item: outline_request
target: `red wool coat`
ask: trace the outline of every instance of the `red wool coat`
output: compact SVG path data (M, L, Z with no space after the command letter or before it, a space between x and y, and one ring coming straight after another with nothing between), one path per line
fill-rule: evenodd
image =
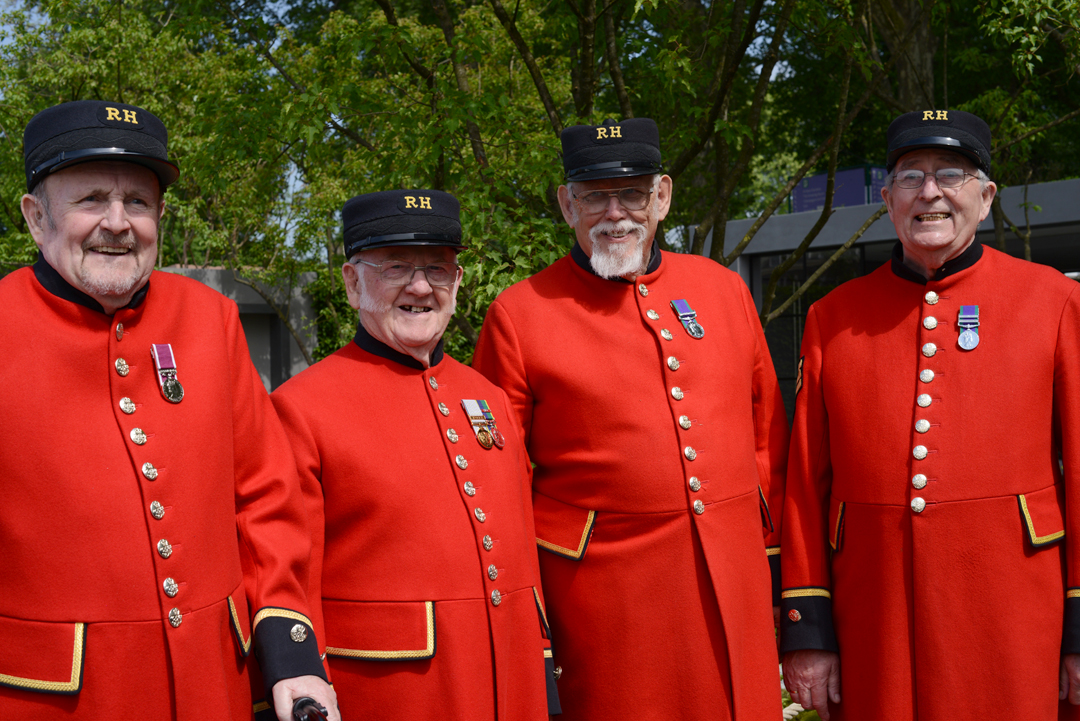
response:
M944 721L975 718L985 712L1003 718L1043 721L1078 717L1073 707L1058 701L1059 653L1080 653L1080 615L1076 606L1080 582L1077 548L1080 525L1080 285L1050 268L1014 259L977 243L927 283L896 260L867 276L845 284L811 307L807 317L784 514L782 647L785 652L802 648L840 650L842 702L833 718ZM979 345L970 351L958 346L960 306L979 306Z
M437 350L430 369L374 340L361 326L355 341L282 385L271 396L292 442L316 534L312 570L321 572L326 650L343 718L477 721L547 719L549 682L554 693L550 645L541 594L530 508L530 467L505 395L480 375ZM460 400L486 400L506 446L486 449L476 439ZM558 713L557 695L552 694L551 711Z
M506 391L521 420L534 470L534 515L553 636L563 671L558 687L567 719L766 719L780 716L777 659L771 616L770 559L777 559L788 433L778 385L752 299L740 277L706 258L654 252L651 268L633 284L602 279L591 272L579 247L571 255L506 291L490 306L473 364ZM690 336L668 303L686 299L704 330L701 340Z
M165 273L153 273L146 293L110 318L41 260L34 269L21 269L0 280L0 336L6 340L0 359L0 559L0 717L6 719L75 718L82 720L130 718L197 720L252 717L252 695L247 668L252 642L252 613L260 611L257 639L274 678L322 672L314 636L295 644L288 635L298 622L308 631L303 579L310 548L295 471L283 432L252 365L234 304L197 282ZM178 405L167 401L159 388L150 349L152 344L171 343L185 396Z

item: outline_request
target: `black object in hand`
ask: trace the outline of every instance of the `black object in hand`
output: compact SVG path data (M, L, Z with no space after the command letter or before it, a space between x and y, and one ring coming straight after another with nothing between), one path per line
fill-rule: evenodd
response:
M297 721L327 721L328 715L327 709L318 704L315 700L309 697L302 697L295 700L293 706L293 718Z

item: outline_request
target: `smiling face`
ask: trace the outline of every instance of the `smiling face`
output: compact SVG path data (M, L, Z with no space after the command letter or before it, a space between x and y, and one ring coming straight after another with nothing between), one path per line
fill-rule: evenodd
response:
M641 274L648 265L650 247L648 243L654 236L658 225L666 216L670 206L672 182L669 176L663 174L654 185L654 176L647 175L625 179L606 179L576 182L559 188L558 197L565 221L574 228L577 241L590 260L593 270L599 275L606 278ZM574 199L594 191L614 192L625 188L635 188L644 192L652 191L648 204L643 210L627 210L613 194L602 211L592 212Z
M377 264L395 260L404 261L420 266L436 263L456 263L456 253L453 248L442 246L396 246L361 251L343 266L342 273L350 305L358 310L362 325L373 337L400 352L414 357L426 366L430 365L430 355L441 338L455 309L456 295L463 273L462 268L457 268L452 286L433 286L428 282L426 274L417 270L407 285L391 285L382 278L378 269L356 262L360 260Z
M46 178L36 191L42 197L23 195L22 211L34 239L45 259L69 284L98 301L109 314L126 305L147 280L156 262L158 228L163 209L157 176L147 168L126 162L90 162L62 170Z
M960 188L942 189L929 174L919 189L905 189L894 186L882 190L882 195L904 250L905 262L922 271L929 277L944 263L962 253L972 243L979 224L987 215L996 192L996 185L989 181L984 191L976 178L970 178ZM957 153L932 149L920 149L902 156L895 167L895 172L914 169L929 173L949 168L958 168L972 174L977 171L969 160Z

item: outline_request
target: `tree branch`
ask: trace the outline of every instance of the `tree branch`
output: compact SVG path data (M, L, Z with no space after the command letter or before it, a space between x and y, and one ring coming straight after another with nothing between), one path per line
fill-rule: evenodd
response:
M560 136L564 126L555 106L554 102L540 71L539 67L528 45L518 30L515 21L510 18L500 0L488 0L496 15L507 32L527 67L544 107L555 135Z
M609 72L619 103L621 114L624 119L634 117L630 99L626 89L619 59L619 53L616 40L615 25L615 20L612 13L607 11L615 4L614 0L603 9L606 46L606 55L609 68Z
M438 19L450 52L453 69L458 88L465 96L472 95L465 67L459 62L457 50L454 41L454 25L444 0L431 0L431 5ZM479 128L474 119L471 111L466 111L469 117L466 124L474 158L482 170L487 169L489 165Z
M1078 116L1080 116L1080 107L1054 120L994 148L995 153L1000 153L1011 146Z

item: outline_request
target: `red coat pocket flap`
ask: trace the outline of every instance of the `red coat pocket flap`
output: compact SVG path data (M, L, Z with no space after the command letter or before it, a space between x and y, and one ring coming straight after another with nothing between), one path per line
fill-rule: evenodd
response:
M533 498L533 507L538 546L549 552L574 560L581 560L586 551L595 523L596 512L567 504L535 492Z
M356 602L324 599L323 608L327 642L326 649L328 656L381 661L398 661L431 659L436 653L436 628L433 602Z
M839 500L835 497L831 497L830 501L829 522L829 539L831 547L835 551L841 550L843 539L843 526L844 520L845 502Z
M244 584L242 583L228 598L232 629L240 652L245 657L250 653L251 645L251 622Z
M1017 496L1023 524L1029 540L1034 548L1054 543L1064 537L1064 487L1060 483L1034 492Z
M0 685L38 692L68 695L78 694L81 688L86 636L85 623L52 623L0 617Z

